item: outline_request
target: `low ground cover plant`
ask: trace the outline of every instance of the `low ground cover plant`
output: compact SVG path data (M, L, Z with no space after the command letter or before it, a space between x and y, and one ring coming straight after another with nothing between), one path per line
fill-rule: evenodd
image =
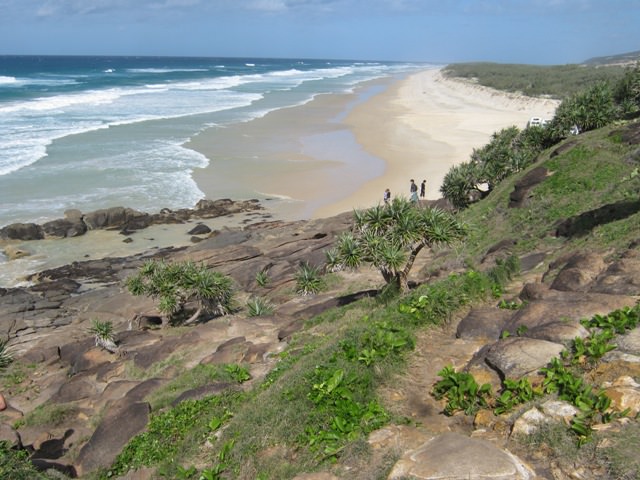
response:
M616 348L610 341L616 331L624 333L637 326L640 312L640 303L633 307L627 307L614 311L607 315L596 315L580 323L593 330L586 339L578 337L573 340L570 347L562 352L560 358L553 358L549 365L539 371L543 376L541 386L533 387L527 378L515 379L504 379L500 394L493 398L489 384L479 386L471 374L464 372L455 372L452 366L447 366L437 373L442 378L435 385L432 393L436 399L446 399L444 413L448 415L461 411L468 415L475 414L479 408L493 408L495 414L499 415L510 411L517 406L530 401L545 394L553 394L577 407L580 412L570 421L570 429L575 435L578 445L582 445L591 439L593 432L593 425L600 423L608 423L614 419L626 415L628 411L614 412L611 408L611 400L603 390L590 386L572 366L587 364L593 366L600 360L605 353Z

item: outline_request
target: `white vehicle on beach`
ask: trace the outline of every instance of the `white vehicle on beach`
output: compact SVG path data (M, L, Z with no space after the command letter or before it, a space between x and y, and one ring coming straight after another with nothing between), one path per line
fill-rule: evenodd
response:
M531 117L527 124L527 127L542 126L543 126L543 119L540 117Z

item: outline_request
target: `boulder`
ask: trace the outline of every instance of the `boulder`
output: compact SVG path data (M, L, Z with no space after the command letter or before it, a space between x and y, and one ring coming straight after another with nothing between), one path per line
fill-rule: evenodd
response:
M0 229L0 239L7 240L21 240L25 241L30 240L39 240L44 238L44 232L42 227L34 223L14 223Z
M513 312L509 310L491 307L484 307L480 308L473 308L460 322L457 327L456 337L463 339L486 339L492 341L498 340L506 325L513 315Z
M571 257L555 278L550 287L552 289L563 291L587 291L590 285L606 268L606 264L600 254L588 252L586 253L578 253Z
M107 411L102 420L89 440L80 451L76 463L76 470L80 477L98 469L109 467L131 438L140 433L147 425L149 419L150 405L145 402L130 402L125 398L112 405Z
M149 214L137 211L131 208L119 207L112 207L110 208L97 210L84 215L83 220L89 230L105 228L126 228L130 230L135 230L149 226L151 221Z
M456 433L445 433L436 437L414 450L407 451L394 466L388 477L389 480L398 480L404 478L412 478L424 480L449 479L466 479L523 480L532 478L536 475L531 468L512 454L497 447L489 441L467 437Z
M193 228L187 232L190 235L204 235L210 233L212 231L207 225L200 223Z
M44 223L42 227L46 237L63 238L80 236L85 234L87 230L87 227L80 217L74 220L64 219L58 219Z
M526 375L537 372L540 368L544 367L555 357L559 357L564 347L562 344L555 343L543 340L533 339L521 337L510 337L493 344L488 350L485 356L485 360L490 366L498 371L502 378L517 379Z

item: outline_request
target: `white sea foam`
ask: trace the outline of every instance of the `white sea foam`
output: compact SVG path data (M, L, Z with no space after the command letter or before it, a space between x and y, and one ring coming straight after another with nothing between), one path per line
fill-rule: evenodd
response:
M17 83L17 79L15 77L9 76L0 76L0 85L10 85L15 84Z
M194 205L202 194L191 178L192 170L207 165L208 159L181 146L198 132L213 125L219 128L261 117L272 111L308 103L318 94L352 89L354 84L394 71L388 65L367 63L359 66L328 62L326 68L314 62L292 62L283 69L256 62L250 70L238 62L207 68L181 68L129 69L113 64L118 75L108 75L104 67L90 73L39 75L26 79L19 75L0 77L0 94L4 85L8 94L4 101L0 98L0 201L0 226L12 221L39 221L60 217L66 208L79 208L84 211L118 205L125 205L140 209L156 210L160 206L175 208ZM33 93L38 96L16 101L12 85L23 83L52 85L48 95ZM296 200L275 194L261 194L287 203ZM183 72L178 80L171 72ZM76 82L78 87L66 87Z
M203 68L129 68L126 72L135 73L146 73L161 74L177 72L205 72L210 70Z

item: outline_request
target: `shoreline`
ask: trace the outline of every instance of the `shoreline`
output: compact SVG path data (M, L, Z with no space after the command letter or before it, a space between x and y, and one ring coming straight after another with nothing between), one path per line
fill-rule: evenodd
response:
M390 188L392 195L409 196L409 179L414 178L418 184L427 179L426 199L440 199L439 190L445 175L452 166L468 161L473 150L487 145L493 133L514 125L523 128L532 116L552 118L559 101L508 93L473 84L465 80L444 78L441 67L433 67L400 77L385 77L356 85L351 93L321 94L305 104L273 111L258 119L224 128L213 127L200 133L185 145L206 156L210 164L193 172L194 179L207 198L220 198L221 179L236 182L233 188L244 189L248 198L277 198L270 206L275 215L290 220L328 217L355 209L371 207L381 202L383 190Z
M408 195L409 179L427 180L426 199L438 199L441 181L452 166L467 161L474 148L484 147L494 132L512 125L523 127L531 116L551 117L559 102L505 93L442 76L440 68L435 67L401 77L386 77L361 83L348 93L321 94L303 105L273 111L260 118L225 128L211 128L202 132L185 145L209 157L209 166L193 171L193 178L209 200L225 198L223 186L240 193L233 200L257 198L271 220L293 221L329 217L358 208L368 208L381 202L383 189L390 188L393 195ZM16 245L32 253L30 257L3 261L0 252L0 264L16 285L28 274L85 259L94 259L106 256L125 256L161 248L190 245L186 224L160 226L153 231L143 229L130 244L123 243L123 237L115 232L105 232L92 237L100 243L68 239L21 242ZM247 216L232 215L218 218L209 225L213 228L245 228Z
M346 122L363 148L385 162L385 174L370 181L338 203L327 206L317 212L319 216L329 216L357 206L369 207L382 201L382 193L388 187L393 195L409 196L409 182L413 177L418 185L426 179L426 199L433 200L441 198L440 185L451 167L468 161L474 149L483 147L489 142L492 134L513 125L523 129L531 116L552 118L559 101L529 97L498 91L461 80L444 78L441 67L422 71L392 84L387 90L364 104L356 106L347 118Z

